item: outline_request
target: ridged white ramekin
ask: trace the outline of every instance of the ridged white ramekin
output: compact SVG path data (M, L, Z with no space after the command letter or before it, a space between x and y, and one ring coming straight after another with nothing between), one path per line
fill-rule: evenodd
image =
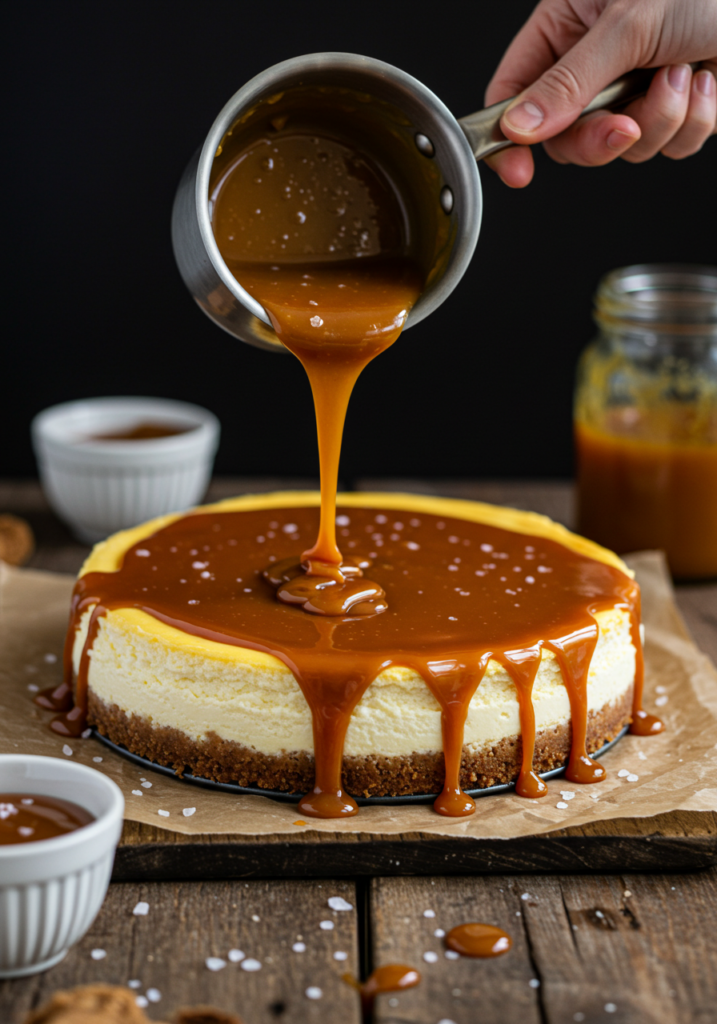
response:
M120 838L125 801L119 788L113 781L95 770L70 761L32 755L0 754L0 793L20 793L71 800L88 810L96 818L88 826L55 838L20 844L0 845L0 978L17 977L40 972L59 962L88 929L99 911L108 888L116 846Z
M207 489L220 432L219 422L211 412L192 404L157 398L126 397L89 399L54 406L36 415L32 425L32 436L44 491L52 507L82 541L92 544L118 530L131 527L161 514L183 510L199 502ZM136 441L100 441L91 439L93 435L126 430L141 421L166 423L193 428L185 433L155 439Z

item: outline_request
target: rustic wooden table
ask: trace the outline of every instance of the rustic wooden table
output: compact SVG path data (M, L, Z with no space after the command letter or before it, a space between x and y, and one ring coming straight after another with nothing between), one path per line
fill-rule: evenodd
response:
M0 1021L15 1024L57 989L97 981L121 984L137 980L139 993L152 996L146 1012L155 1020L169 1019L179 1006L205 1003L237 1012L247 1024L299 1024L304 1021L361 1022L357 994L341 979L344 972L365 976L373 966L398 961L418 967L424 977L418 988L378 998L374 1014L375 1024L495 1024L568 1024L573 1021L654 1024L717 1021L717 868L699 872L674 874L526 874L359 878L296 879L185 881L135 881L114 883L91 931L62 963L44 975L0 983ZM571 487L562 482L381 481L358 481L357 489L417 491L490 501L538 511L571 525ZM30 520L39 542L31 566L75 573L86 552L48 510L36 483L0 482L0 512L13 512ZM437 931L467 920L489 921L509 931L514 943L511 954L493 961L447 960ZM678 587L677 601L697 643L717 662L717 584ZM210 499L248 491L311 486L311 482L262 479L215 480ZM227 958L229 949L239 949L262 966L253 972L231 962L215 974L204 965L207 957ZM330 896L342 896L354 909L338 913L327 907ZM150 904L146 917L131 913L139 900ZM101 960L91 956L99 948L107 953Z

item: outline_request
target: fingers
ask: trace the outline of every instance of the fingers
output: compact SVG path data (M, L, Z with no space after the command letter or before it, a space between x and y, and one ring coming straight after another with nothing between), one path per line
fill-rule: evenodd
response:
M659 69L654 76L646 95L628 106L624 112L640 125L641 137L624 157L628 162L637 163L649 160L664 148L682 127L688 114L692 80L691 68L686 63Z
M695 153L699 150L710 135L717 131L717 88L714 74L707 70L700 70L692 78L687 113L683 124L661 150L664 155L672 159L682 159Z
M524 146L516 146L499 152L485 158L484 162L495 171L506 185L513 188L522 188L529 184L533 177L534 171L534 163L531 148Z
M582 166L602 166L625 154L640 140L640 128L633 119L622 114L615 114L605 111L598 111L581 119L565 131L544 143L545 150L553 159L560 163L570 163Z

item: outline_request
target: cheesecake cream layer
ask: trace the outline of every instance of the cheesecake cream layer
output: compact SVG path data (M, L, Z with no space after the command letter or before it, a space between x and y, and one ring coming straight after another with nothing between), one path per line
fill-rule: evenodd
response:
M103 618L92 649L89 688L105 705L143 716L152 726L176 729L198 742L211 733L266 755L282 755L289 752L313 752L311 713L293 674L276 658L269 666L236 657L237 648L201 640L201 650L195 650L194 638L165 626L174 636L156 636L144 630L146 615L133 610L111 611ZM398 756L442 750L440 704L416 672L393 666L375 678L352 715L344 749L346 756ZM618 704L633 684L636 656L630 640L628 613L618 610L598 614L600 633L588 680L588 711L598 711L610 704ZM477 752L520 734L519 711L515 685L500 664L492 660L470 704L464 732L464 747ZM550 731L569 722L571 705L553 652L544 651L532 694L537 732ZM77 633L74 656L77 669L89 619L87 611Z
M271 758L291 753L313 754L311 714L295 678L282 662L268 654L192 636L134 609L117 609L104 615L91 654L89 688L104 706L144 720L151 728L175 730L197 744L212 736ZM350 758L399 757L436 753L442 749L440 707L418 674L399 666L387 669L375 679L353 713L346 740L345 755ZM618 557L541 516L477 503L394 494L354 494L339 497L341 506L365 506L458 517L550 539L630 573ZM628 612L617 609L597 614L600 633L588 680L588 709L594 715L607 708L617 709L629 703L635 668L635 651L630 639ZM521 734L515 686L501 665L492 661L470 704L464 737L465 752L476 754ZM538 734L565 729L570 720L569 698L554 654L545 650L532 694ZM179 516L168 516L114 536L96 547L81 571L117 571L128 548ZM244 497L205 508L209 510L319 505L319 495L301 492ZM91 612L85 612L75 637L74 660L77 668Z

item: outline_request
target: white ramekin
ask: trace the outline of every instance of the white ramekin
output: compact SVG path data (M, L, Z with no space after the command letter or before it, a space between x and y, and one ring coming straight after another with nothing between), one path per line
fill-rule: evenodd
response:
M20 844L0 845L0 978L17 977L40 972L59 962L88 929L100 909L109 884L115 849L121 834L125 798L112 780L91 768L69 761L33 755L0 754L0 793L34 794L71 800L88 810L96 818L92 823L71 833L49 839Z
M118 530L130 527L161 514L184 510L200 501L207 489L220 432L219 422L211 412L193 404L157 398L111 397L76 401L48 408L36 416L32 424L32 436L43 488L52 508L83 542L93 543ZM170 423L194 428L183 434L142 441L99 441L90 439L92 435L122 431L140 422Z

